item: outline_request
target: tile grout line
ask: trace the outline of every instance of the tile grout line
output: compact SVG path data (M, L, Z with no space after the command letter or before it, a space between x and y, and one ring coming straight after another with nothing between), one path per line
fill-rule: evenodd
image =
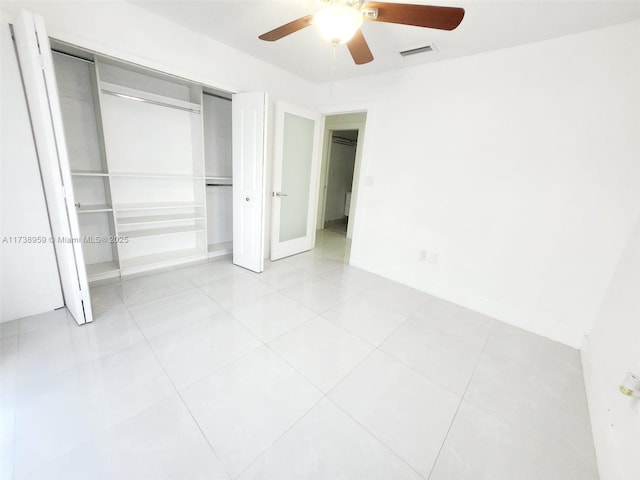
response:
M388 445L359 421L327 395L326 396L327 400L331 402L338 409L352 420L365 431L390 452L406 465L420 477L429 480L410 464L410 463L397 453Z
M153 402L139 411L128 417L123 419L116 423L91 433L89 437L81 441L74 446L69 447L58 455L48 459L41 460L36 466L33 466L26 472L29 473L39 466L55 460L84 445L135 418L139 415L158 405L170 397L166 396ZM129 311L127 306L122 302L131 319L143 337L143 339L131 345L119 348L109 353L73 365L70 369L76 369L86 364L100 360L101 358L113 355L133 346L141 345L146 340L135 320ZM15 457L14 460L14 468L13 477L15 480ZM58 375L65 370L60 370L57 374ZM155 354L151 348L150 349L155 356ZM65 305L64 309L68 311ZM81 327L84 325L75 325ZM14 450L14 458L15 456L15 448ZM168 380L170 380L167 375Z
M368 433L416 473L416 474L422 478L426 478L406 460L375 434L332 399L329 395L334 389L351 375L372 355L377 352L387 356L397 361L395 358L382 350L380 350L379 345L374 347L372 351L368 355L343 377L324 395L332 404L355 422ZM399 329L411 318L411 314L406 316L405 320L392 331L380 344L381 345ZM434 382L424 375L420 374L424 378ZM410 369L416 373L420 373L412 369ZM403 365L405 363L398 362Z
M364 430L374 438L400 460L404 463L421 477L424 478L417 470L398 454L380 438L363 425L348 412L345 410L329 396L333 390L356 370L372 355L379 350L375 346L367 355L342 377L325 393L301 372L296 367L292 365L276 351L271 349L269 345L266 345L269 349L322 393L323 395L314 406L318 404L321 400L325 399L332 403L337 408L351 419ZM296 424L306 416L313 407L304 414L270 445L249 465L241 472L238 476L248 468L261 456L269 449ZM400 325L389 335L391 335L402 325ZM368 345L372 346L366 342Z
M146 343L164 374L178 396L182 404L185 408L204 439L225 472L226 476L230 479L232 479L215 449L207 437L183 398L180 391L175 385L150 343L148 339L129 310L125 303L126 308L137 327L140 331Z
M321 394L320 398L305 412L283 432L268 446L237 474L234 479L238 478L262 457L282 438L310 413L323 399L328 398L324 391L317 386L305 375L294 366L289 363L289 361L271 347L269 343L306 324L319 317L320 315L295 299L291 298L287 295L282 293L280 289L276 291L298 304L313 312L315 315L298 325L288 330L273 338L267 342L263 342L265 347L311 385L318 390ZM302 268L302 270L313 275L312 273ZM293 265L297 268L301 268L300 267Z
M459 411L466 396L469 387L474 377L490 338L490 333L486 338L473 370L465 387L450 423L439 450L434 460L431 468L425 480L430 480L443 450L445 444L449 436Z
M331 324L346 332L373 347L371 351L347 373L326 393L319 388L301 372L278 353L274 350L265 342L251 331L246 325L236 318L230 313L229 309L220 305L205 292L201 286L195 285L191 279L183 274L187 281L209 298L225 312L229 315L253 336L259 340L261 345L215 370L211 372L204 377L195 381L184 388L187 388L197 383L244 358L259 349L265 347L279 358L286 364L317 389L322 395L317 401L288 428L280 435L249 464L233 478L238 478L272 447L276 443L297 424L308 415L311 410L321 401L326 398L331 403L350 418L410 468L422 477L415 469L380 439L344 410L331 399L328 395L334 388L350 375L376 351L382 352L378 347L370 343L341 326L334 323L327 319ZM141 333L147 345L150 349L183 404L189 413L192 419L205 439L223 468L224 464L202 430L199 424L192 413L181 394L169 376L148 339L129 310L129 306L122 300L124 305L132 319ZM322 313L316 313L314 310L315 315L301 324L293 328L270 340L270 342L315 319L322 316ZM404 321L401 323L380 342L380 345L391 336L410 319L411 315L406 315ZM289 297L285 295L293 301L308 308L297 300ZM227 472L225 467L225 472L229 478L232 478L228 471ZM395 313L394 310L388 310ZM336 287L341 288L337 284ZM350 296L356 296L356 294Z
M207 292L200 286L195 284L192 280L185 275L185 278L197 289L213 302L220 307L222 311L228 315L245 329L248 333L259 341L260 345L227 363L222 365L201 378L196 380L183 388L182 391L190 387L232 365L262 348L266 348L272 351L265 342L251 331L250 329L232 315L228 308L221 305L209 296ZM137 323L134 317L129 310L131 317L141 332L146 342L163 371L195 424L216 457L228 478L232 478L224 463L211 443L187 404L182 395L181 390L177 388L150 343L147 337ZM255 462L259 456L271 447L271 444L249 465L238 474L235 478L241 474L248 467ZM306 415L317 403L316 401L313 406L298 419L294 424ZM231 275L213 281L223 280L229 278L235 275ZM316 388L317 388L313 383L308 382ZM308 381L307 377L302 376ZM266 283L259 279L262 283ZM321 397L318 402L323 398ZM280 437L273 442L278 440Z
M257 336L263 344L264 347L287 365L302 378L315 388L321 395L318 400L283 432L275 439L233 478L238 478L254 464L282 438L313 410L323 399L328 398L322 389L321 389L305 375L292 365L281 355L270 346L269 343L306 324L313 320L318 318L320 315L295 299L291 298L287 295L281 292L282 289L275 289L275 291L283 295L290 300L314 313L312 317L298 325L265 342ZM236 319L240 323L254 335L243 323ZM312 274L304 269L300 269L306 272ZM301 267L294 266L296 269ZM233 315L229 314L234 318Z
M357 338L373 348L360 362L359 362L343 376L339 379L335 385L325 393L301 371L290 363L280 354L272 348L266 341L265 346L280 359L307 381L322 393L322 397L309 409L267 447L248 465L233 478L238 478L272 447L297 424L308 415L311 410L321 401L325 399L350 418L365 431L418 475L424 478L418 471L392 449L388 445L375 435L332 400L329 396L332 390L349 376L368 359L371 355L377 351L383 352L377 346L373 345L359 336L338 325L323 317L321 313L317 313L315 316L291 329L270 340L269 342L281 337L295 329L300 327L319 317L324 319L345 332ZM398 325L395 329L386 336L380 344L384 343L385 340L391 336L403 325L410 319L411 314L405 316L404 321ZM390 312L396 313L398 312L389 309ZM293 298L292 300L301 303Z
M314 409L314 408L327 396L323 394L317 401L296 420L281 434L268 446L261 452L232 479L233 480L238 478L254 464L269 450L282 438L292 429ZM312 384L316 389L315 385ZM322 391L319 392L323 393Z
M392 354L380 348L384 343L402 327L411 320L416 320L413 316L416 312L408 315L404 322L400 325L379 344L376 348L381 353L391 358L417 374L435 384L435 385L453 395L457 396L464 395L468 386L469 381L462 394L452 391L450 388L443 385L439 382L423 373ZM491 335L491 333L488 333L481 350L475 367L471 374L470 379L473 375L477 366ZM453 336L434 328L427 327L442 334L458 343L462 343Z
M69 447L54 457L41 459L35 466L31 465L26 471L27 475L41 465L59 458L67 453L101 435L129 419L125 419L111 426L92 432L90 437L80 442L75 446ZM54 376L60 375L64 372L71 370L77 371L78 368L100 360L101 359L118 353L128 347L124 347L118 348L111 352L100 355L94 358L88 358L83 361L75 361L72 365L49 373ZM19 389L19 378L18 371L20 364L20 347L22 343L22 336L31 334L28 332L22 332L22 325L20 323L18 337L18 359L16 367L16 396ZM13 441L14 445L13 458L13 479L16 475L16 466L17 436L17 423L18 415L17 410L14 413L14 436ZM93 324L93 322L86 323L81 325L77 323L66 306L66 305L53 311L64 311L67 322L71 322L74 328L80 328ZM75 353L76 344L72 341L72 347ZM160 402L155 402L151 406L155 405ZM132 344L136 345L142 341ZM130 418L137 416L137 413ZM136 323L136 328L139 328ZM76 357L74 354L74 361Z
M298 369L287 361L284 357L265 343L266 348L275 355L311 385L321 393L321 397L305 412L294 422L254 459L246 467L242 469L234 479L239 477L248 469L283 437L296 425L304 418L324 399L326 399L335 405L333 401L328 396L328 392L327 394ZM350 371L337 382L339 383L349 375L376 350L374 348L369 354Z
M397 453L381 439L337 403L329 396L332 391L350 376L368 359L376 352L382 352L375 346L372 351L360 362L344 376L324 395L332 404L350 418L364 430L368 433L393 454L421 477L421 478L425 477L419 472L401 456ZM400 324L389 336L393 335L397 329L401 327Z
M124 281L120 280L119 282L106 285L104 287L113 288L114 292L127 313L141 335L143 339L139 342L141 345L142 341L149 347L156 361L166 376L169 382L172 386L179 397L195 423L209 445L217 459L220 460L215 450L208 440L206 436L200 427L200 426L189 409L180 392L176 387L150 343L146 335L138 323L135 317L131 312L130 307L141 305L145 305L156 301L158 300L151 300L134 305L128 305L125 300L119 287L122 287ZM101 432L99 432L92 436L94 438L109 430L127 422L127 421L136 417L140 414L157 405L169 397L165 397L155 402L128 418ZM232 364L259 349L263 347L263 346L269 348L261 339L257 338L261 344L261 345L250 351L244 355L223 366L219 369L206 376L211 375L220 370ZM202 291L202 288L194 284L191 279L182 272L177 272L187 280L189 284L193 285L194 289ZM19 367L20 357L21 332L19 329L18 336L18 361L16 365L16 371ZM13 439L14 443L14 452L13 450L14 460L13 464L15 465L15 452L16 438L15 434ZM239 323L250 333L255 336L244 324L233 317ZM321 400L327 396L324 393L323 396L311 407L309 411ZM221 306L214 301L222 310L231 315L227 309ZM171 298L186 292L178 292L169 296ZM17 415L14 414L14 431L15 429L15 424ZM113 353L122 350L127 347L123 347L111 353ZM100 358L100 357L86 361L94 361ZM299 420L303 418L307 413L301 416ZM16 387L19 381L16 378ZM15 477L15 470L14 468L13 476ZM203 293L209 298L205 291ZM224 463L220 462L223 467L224 467ZM147 278L145 276L138 278ZM193 383L197 383L200 379ZM313 318L318 316L317 314Z

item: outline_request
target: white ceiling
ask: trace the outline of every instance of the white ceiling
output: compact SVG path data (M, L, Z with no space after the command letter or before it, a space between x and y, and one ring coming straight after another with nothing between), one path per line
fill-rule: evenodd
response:
M405 0L397 3L413 3L463 7L466 11L465 18L457 29L449 32L410 26L365 22L362 29L374 56L374 62L356 67L352 60L346 46L337 46L334 79L342 79L356 77L436 61L534 42L640 19L640 0L624 1L539 0L535 1L443 1ZM312 26L275 42L265 42L258 39L258 35L312 12L317 8L316 0L230 0L130 0L145 9L309 80L319 83L331 80L332 46L325 42ZM399 51L420 46L434 42L438 51L404 58L399 55Z

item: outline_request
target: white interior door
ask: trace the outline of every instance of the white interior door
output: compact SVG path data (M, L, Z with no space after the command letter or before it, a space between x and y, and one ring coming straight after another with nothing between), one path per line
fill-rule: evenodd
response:
M282 102L276 104L275 151L273 181L273 202L271 259L275 260L311 249L314 245L318 195L317 197L320 163L319 147L320 131L320 114L315 112Z
M263 271L264 265L265 190L267 94L263 92L233 94L232 103L232 149L233 189L233 263L258 273Z
M30 114L45 194L65 304L77 322L81 324L92 321L91 302L78 222L72 186L71 177L58 94L49 40L41 17L22 11L18 16L14 25L14 33L27 101Z

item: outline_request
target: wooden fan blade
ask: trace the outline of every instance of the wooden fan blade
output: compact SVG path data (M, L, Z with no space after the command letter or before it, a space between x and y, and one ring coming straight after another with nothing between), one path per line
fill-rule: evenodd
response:
M366 41L360 29L353 35L352 39L347 42L347 46L355 63L358 65L365 64L371 62L374 58Z
M281 26L273 30L263 34L258 37L260 39L266 41L275 41L298 31L309 26L313 15L308 15L298 19Z
M460 24L464 16L465 12L463 8L404 4L389 3L381 2L370 2L363 5L363 9L374 8L378 10L378 15L376 19L368 18L365 14L364 19L380 22L392 23L410 25L445 30L453 30Z

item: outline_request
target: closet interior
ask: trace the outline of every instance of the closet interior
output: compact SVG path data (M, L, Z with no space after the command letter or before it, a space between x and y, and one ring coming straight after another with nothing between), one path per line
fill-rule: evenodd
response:
M232 112L230 99L213 94L204 92L203 97L203 119L204 131L208 133L204 138L204 148L207 214L208 248L209 257L228 254L232 253L233 217L227 213L232 211L232 123L231 118Z
M83 248L89 282L192 262L232 252L232 222L231 99L229 94L217 91L164 74L86 52L64 45L55 44L53 57Z

